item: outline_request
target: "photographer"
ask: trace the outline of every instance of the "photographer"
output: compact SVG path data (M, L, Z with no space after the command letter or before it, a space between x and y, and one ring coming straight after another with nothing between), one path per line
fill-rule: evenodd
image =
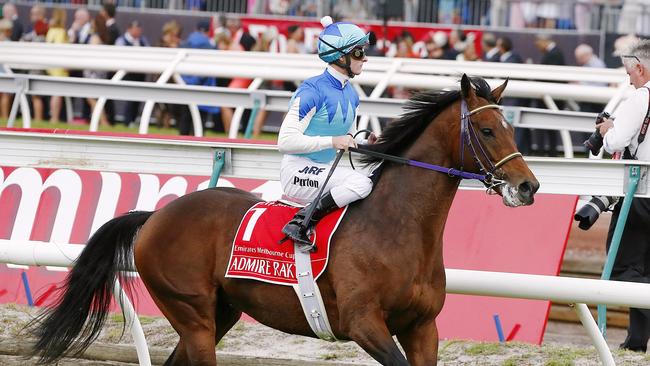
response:
M608 118L596 126L603 137L603 146L608 153L624 153L622 158L650 161L650 142L643 143L650 113L649 106L650 88L650 41L644 40L633 45L627 54L621 56L623 65L630 78L630 82L636 89L632 95L619 106L615 122ZM634 282L650 283L650 233L648 229L650 222L650 198L633 198L614 265L611 278L615 280ZM622 348L645 353L650 335L650 310L630 308L628 334ZM608 251L621 208L622 199L614 207L607 240Z

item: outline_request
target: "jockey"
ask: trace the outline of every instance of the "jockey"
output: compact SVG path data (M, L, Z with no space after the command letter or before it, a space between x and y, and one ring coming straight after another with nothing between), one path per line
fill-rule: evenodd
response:
M358 145L353 136L356 130L355 121L360 98L350 83L350 79L361 73L363 65L367 60L363 47L368 43L368 35L354 24L343 22L332 23L332 19L327 15L321 21L325 29L319 34L318 51L319 58L328 64L324 72L303 82L293 95L288 112L283 121L278 138L278 148L284 155L281 165L281 183L285 196L302 203L314 201L331 168L337 150ZM346 167L338 167L333 173L319 201L310 203L317 206L309 223L304 222L308 207L301 209L282 231L305 252L316 250L308 236L309 229L328 213L355 201L366 197L372 189L372 182L366 175ZM376 137L372 133L367 141L374 144Z

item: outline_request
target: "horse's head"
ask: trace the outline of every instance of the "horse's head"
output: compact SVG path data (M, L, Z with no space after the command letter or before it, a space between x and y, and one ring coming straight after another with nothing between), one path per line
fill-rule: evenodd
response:
M503 197L504 204L513 207L533 204L534 196L539 187L539 183L518 151L514 139L514 128L507 123L497 104L500 100L507 84L507 80L501 85L493 90L489 91L489 87L483 79L471 79L465 74L461 78L460 124L461 143L458 149L457 158L461 166L486 175L495 181L487 181L486 185L490 186Z

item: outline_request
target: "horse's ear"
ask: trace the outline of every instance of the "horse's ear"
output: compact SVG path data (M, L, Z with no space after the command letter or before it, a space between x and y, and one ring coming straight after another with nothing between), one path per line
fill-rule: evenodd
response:
M462 96L466 99L470 99L474 97L475 97L475 91L472 86L469 78L467 74L463 74L461 80L461 92Z
M508 79L507 77L504 83L493 90L492 89L491 94L496 101L498 103L499 103L502 97L502 95L508 83Z

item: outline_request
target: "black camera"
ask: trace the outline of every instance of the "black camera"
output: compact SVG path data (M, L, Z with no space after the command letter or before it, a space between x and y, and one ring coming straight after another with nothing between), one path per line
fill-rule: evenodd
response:
M604 196L593 196L590 201L577 211L574 216L574 219L579 222L579 228L583 230L588 230L596 221L601 213L607 211L609 207L613 205L618 201L618 197Z
M594 132L583 144L593 155L597 155L602 147L603 145L603 137L600 133L598 127ZM602 123L605 118L611 118L610 114L604 111L599 113L596 119L596 124Z

